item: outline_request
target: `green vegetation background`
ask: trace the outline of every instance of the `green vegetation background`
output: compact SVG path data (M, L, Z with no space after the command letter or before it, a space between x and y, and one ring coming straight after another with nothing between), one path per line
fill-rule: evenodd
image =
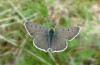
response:
M100 65L100 0L60 0L58 4L52 4L56 1L50 0L51 1L47 0L0 0L0 65ZM68 41L68 47L65 51L58 53L46 53L34 47L32 41L33 43L33 37L30 37L25 29L24 24L25 20L30 19L30 20L34 20L36 18L44 18L44 20L42 20L36 21L43 25L48 26L46 27L51 27L51 26L53 23L48 20L51 18L48 18L48 9L49 5L53 5L53 7L59 7L62 5L66 6L61 8L68 11L66 16L60 18L61 25L65 27L66 26L77 26L81 27L81 30L79 34L74 40L70 41ZM59 9L56 11L60 11Z

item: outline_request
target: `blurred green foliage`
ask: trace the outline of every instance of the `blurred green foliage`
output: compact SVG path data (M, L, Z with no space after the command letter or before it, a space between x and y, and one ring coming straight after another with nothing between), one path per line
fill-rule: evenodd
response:
M13 0L0 0L0 65L100 65L100 1L98 0L58 0L57 1L53 0ZM79 34L74 40L70 41L68 41L68 47L65 51L58 53L46 53L34 47L32 42L34 37L30 37L25 29L24 24L25 20L29 19L29 21L31 21L35 19L37 19L37 20L36 22L46 26L50 28L53 24L54 26L55 21L50 21L50 19L48 16L49 10L48 8L51 4L54 8L59 7L62 5L64 5L64 7L62 6L63 11L64 10L68 10L68 12L66 16L60 18L60 26L66 27L69 26L78 26L82 29L81 30ZM58 1L59 3L57 4L53 4ZM44 18L40 20L38 20L39 18ZM60 11L60 9L57 10ZM64 14L66 14L65 12Z

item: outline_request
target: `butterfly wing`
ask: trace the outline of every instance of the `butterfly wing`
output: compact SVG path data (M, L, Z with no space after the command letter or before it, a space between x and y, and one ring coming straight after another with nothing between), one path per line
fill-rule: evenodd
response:
M25 27L28 32L31 36L36 36L33 42L33 43L35 46L35 47L44 51L48 51L47 50L49 47L49 43L48 45L49 42L48 37L49 39L48 34L48 28L45 27L39 24L32 22L25 22Z
M56 28L55 31L57 34L64 38L68 40L71 40L77 36L80 30L80 28L78 27L69 27L67 28Z
M39 35L35 38L35 39L33 43L34 43L35 47L46 52L47 52L47 51L49 47L49 45L50 41L49 43L49 38L48 34L44 34L46 33Z
M51 48L52 52L59 52L64 51L65 48L66 50L67 46L66 41L63 37L59 37L61 36L59 35L55 33L54 33L51 44Z
M45 27L40 24L39 24L32 22L25 22L25 27L30 36L35 36L41 34L42 34L48 31L48 28Z
M67 43L66 45L66 38L68 40L72 40L74 38L78 35L80 29L78 28L80 27L70 27L68 28L56 28L55 31L53 39L52 38L51 48L53 52L59 52L64 50L64 48L65 50L68 45Z

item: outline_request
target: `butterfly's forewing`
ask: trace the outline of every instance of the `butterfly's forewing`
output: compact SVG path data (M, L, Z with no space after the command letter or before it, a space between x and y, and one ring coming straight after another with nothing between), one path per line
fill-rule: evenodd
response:
M52 40L51 48L53 52L58 52L62 51L66 48L68 44L67 45L66 40L70 40L76 37L76 36L79 32L80 28L78 27L70 27L68 28L56 28L55 31L54 36Z
M77 36L80 30L80 28L78 27L69 27L67 28L57 28L56 27L55 32L57 32L57 34L64 38L68 40L71 40Z
M49 29L39 24L32 22L25 22L25 27L28 32L31 36L34 36L45 33L45 31L49 31L47 30Z
M25 27L28 32L31 36L36 36L33 42L33 43L35 46L35 47L44 51L48 51L47 50L49 46L48 42L49 44L48 37L49 39L48 34L48 28L46 28L43 26L39 24L32 22L25 22Z

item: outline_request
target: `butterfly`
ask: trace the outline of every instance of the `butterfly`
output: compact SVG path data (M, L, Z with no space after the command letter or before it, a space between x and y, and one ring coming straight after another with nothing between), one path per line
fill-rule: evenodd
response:
M25 25L25 29L26 29L30 36L35 36L34 40L33 41L34 46L37 48L46 52L48 52L48 51L50 48L53 53L55 52L59 52L63 51L67 48L68 44L66 40L71 40L75 38L79 33L80 29L79 27L69 27L65 28L67 27L57 28L50 28L50 29L40 24L33 22L25 22L24 25Z

